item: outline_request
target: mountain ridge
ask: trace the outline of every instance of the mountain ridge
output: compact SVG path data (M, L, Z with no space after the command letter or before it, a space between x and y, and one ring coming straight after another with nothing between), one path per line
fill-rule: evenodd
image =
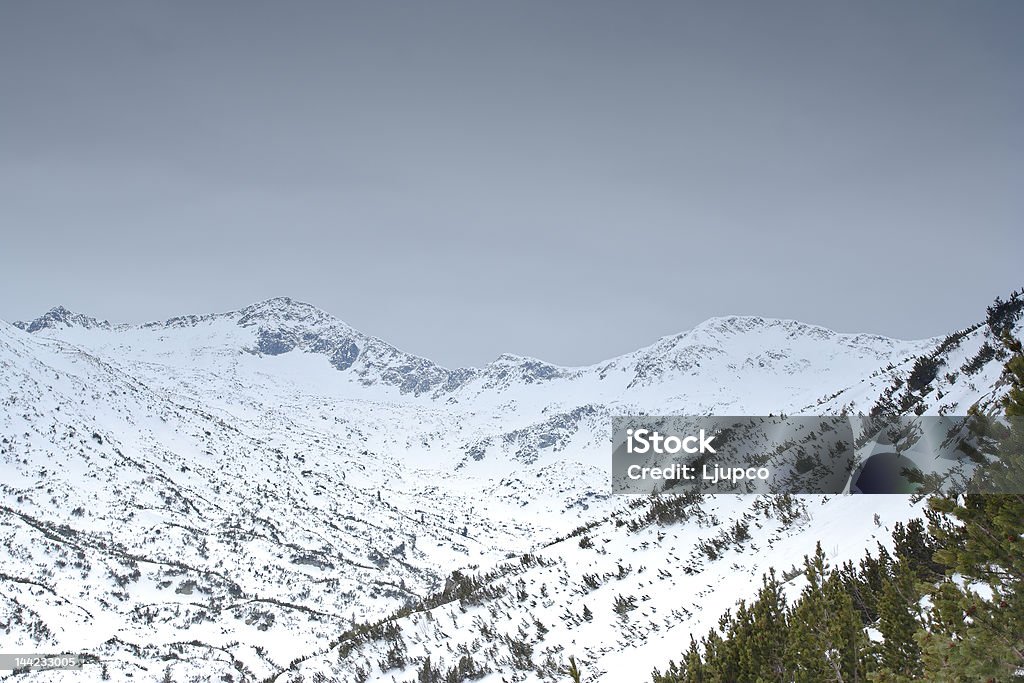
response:
M481 371L491 366L512 363L533 363L564 371L584 370L597 367L660 345L700 338L720 339L758 329L783 328L792 336L807 336L821 338L838 338L853 342L925 342L940 339L936 337L906 340L879 334L859 332L840 332L824 326L788 318L778 318L755 315L733 315L713 316L686 330L666 335L633 350L592 363L580 364L558 364L533 356L504 351L483 366L465 365L450 368L437 363L426 356L406 351L379 337L358 330L340 318L312 304L285 296L277 296L228 311L199 314L187 314L135 324L102 321L83 313L71 311L62 305L56 306L35 319L10 322L14 327L33 333L56 328L59 323L66 328L102 329L116 331L193 327L201 323L228 319L243 327L258 326L262 324L340 328L354 336L380 342L404 354L424 360L441 369L452 371Z
M812 551L817 539L843 539L828 551L836 562L854 558L920 509L896 495L868 504L849 497L798 500L789 511L759 497L721 497L684 506L665 519L649 499L612 496L608 469L611 416L645 414L866 414L874 410L953 415L996 405L1001 389L997 334L1007 328L1020 335L1019 307L936 342L847 337L800 323L728 316L600 364L566 369L511 354L455 382L381 342L378 347L314 308L277 298L229 314L177 318L158 326L96 326L64 309L33 333L0 323L0 541L0 633L18 650L85 652L102 660L117 680L202 680L262 680L417 681L426 660L449 671L469 656L493 670L486 682L561 679L565 658L573 653L596 682L617 683L667 661L691 635L701 636L736 599L750 596L759 573ZM356 359L339 373L330 361L351 340L361 345ZM87 666L84 680L104 680L98 664ZM56 680L38 671L28 681ZM799 591L799 575L786 588Z

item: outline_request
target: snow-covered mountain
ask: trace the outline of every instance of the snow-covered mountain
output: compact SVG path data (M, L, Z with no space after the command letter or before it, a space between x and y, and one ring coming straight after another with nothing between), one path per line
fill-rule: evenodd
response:
M753 594L756 576L770 566L789 567L820 538L839 560L887 537L886 526L918 514L905 497L816 497L784 503L754 496L679 502L670 524L652 517L650 500L610 495L610 417L637 414L833 414L884 408L922 413L957 413L998 397L1001 366L990 325L978 325L944 339L909 341L839 333L798 322L749 317L720 318L591 367L565 367L507 354L482 368L447 369L357 330L309 304L279 297L228 313L186 316L142 325L114 325L58 307L31 322L0 323L0 531L7 549L0 554L0 633L6 652L85 652L97 659L82 672L30 674L36 680L161 680L422 680L423 671L439 670L439 680L554 680L569 654L582 661L592 681L644 680L738 599ZM921 358L933 371L920 383Z

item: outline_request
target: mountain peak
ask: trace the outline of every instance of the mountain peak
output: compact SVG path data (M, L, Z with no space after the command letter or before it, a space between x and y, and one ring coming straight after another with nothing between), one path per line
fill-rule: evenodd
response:
M500 355L487 365L518 365L526 363L538 363L546 365L553 365L538 358L522 355L507 352Z
M500 380L504 380L514 377L528 383L553 379L564 375L569 370L535 358L509 353L504 353L486 366L485 371L491 377Z
M823 326L790 319L768 318L757 316L733 316L712 317L687 332L676 336L681 339L700 340L704 343L720 342L728 338L769 330L774 334L781 334L790 339L803 338L821 340L845 340L846 344L871 346L899 344L903 341L882 335L867 333L842 333ZM916 340L924 342L929 340Z
M828 328L791 319L769 318L758 316L731 315L711 318L701 323L684 335L689 336L705 336L714 339L720 339L768 329L783 333L790 337L810 337L820 339L829 339L834 338L840 334Z
M98 328L111 329L111 324L106 321L100 321L92 317L72 311L61 305L52 308L41 316L31 321L18 321L13 323L15 327L31 333L44 329L50 329L80 327L88 329Z
M761 316L741 315L729 315L727 316L718 316L710 318L697 325L694 330L729 332L749 331L756 328L780 326L787 327L798 326L803 327L808 325L794 320L767 318Z
M252 304L238 311L239 315L238 324L244 326L252 324L269 322L314 325L329 323L339 324L341 322L326 312L308 303L295 300L289 297L276 297Z

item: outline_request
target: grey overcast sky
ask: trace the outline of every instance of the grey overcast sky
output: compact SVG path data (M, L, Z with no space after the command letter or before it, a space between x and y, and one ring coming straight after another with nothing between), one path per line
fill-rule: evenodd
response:
M58 304L113 321L138 322L182 314L236 309L257 300L285 295L313 303L367 332L448 365L483 364L506 350L569 365L596 362L721 314L753 314L801 319L839 329L917 338L945 333L979 319L992 298L1024 284L1024 2L903 1L829 2L314 2L46 1L0 3L0 319L25 319Z

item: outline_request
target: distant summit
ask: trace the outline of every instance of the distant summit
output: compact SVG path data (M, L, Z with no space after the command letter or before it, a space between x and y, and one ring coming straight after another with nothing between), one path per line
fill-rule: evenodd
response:
M256 323L274 322L282 323L312 325L335 324L344 324L339 320L322 310L311 304L295 300L289 297L275 297L248 306L240 310L238 324L244 326Z
M27 332L32 333L45 329L55 329L79 327L90 329L98 328L103 329L111 329L110 323L106 321L100 321L92 317L73 312L63 306L56 306L43 315L31 321L18 321L13 323L14 326Z
M792 320L736 315L711 318L689 330L665 337L635 351L588 366L568 367L506 352L482 368L447 369L426 358L407 353L381 339L362 332L312 304L283 296L260 301L233 311L187 315L136 325L114 325L58 307L32 322L14 323L24 331L56 335L68 328L96 328L117 333L196 330L223 348L267 358L295 352L325 356L335 370L345 372L361 385L397 386L401 393L441 398L458 391L471 394L560 381L580 381L587 376L599 382L615 377L623 378L622 389L661 384L683 388L700 377L714 377L716 385L733 387L735 376L752 371L784 376L814 368L817 373L829 373L855 357L873 365L909 356L939 340L906 342L875 335L839 333L823 327ZM606 390L615 393L613 380Z

